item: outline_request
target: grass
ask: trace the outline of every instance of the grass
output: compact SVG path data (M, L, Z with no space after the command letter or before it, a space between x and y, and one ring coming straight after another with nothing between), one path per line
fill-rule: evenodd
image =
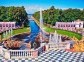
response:
M71 38L74 37L75 37L80 40L82 37L83 36L79 34L71 31L63 30L59 29L51 28L45 25L44 27L43 27L46 32L52 32L52 33L56 31L54 30L56 30L58 34L65 35ZM39 23L40 22L33 17L34 21L36 22L38 26L40 26Z
M23 33L30 32L30 29L26 27L22 28L14 30L13 31L13 35L15 35Z
M47 32L55 32L55 30L56 30L58 34L65 35L71 38L74 37L75 37L80 40L82 37L83 36L77 33L65 30L58 29L52 28L45 26L44 28L46 29L43 29Z
M71 31L63 30L59 29L51 28L45 25L44 27L43 27L46 32L52 32L52 33L56 31L54 30L56 30L58 34L65 35L71 38L74 37L75 37L80 40L82 37L83 36L79 34ZM39 23L38 19L37 21L33 16L33 18L38 25L39 26L40 26Z
M13 30L13 32L12 36L24 33L29 33L30 31L31 30L27 27L23 27L25 28L21 28ZM4 38L2 38L2 40L6 40L6 39L10 38L10 34L9 34ZM1 35L2 35L2 34L1 33Z

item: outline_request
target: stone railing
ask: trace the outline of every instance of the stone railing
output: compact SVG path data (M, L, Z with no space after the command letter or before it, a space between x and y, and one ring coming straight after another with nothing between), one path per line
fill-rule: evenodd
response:
M63 43L54 44L56 43L49 43L46 45L46 49L47 51L50 50L55 49L53 50L60 49L70 49L70 43L66 42L61 42Z
M39 56L39 55L45 51L45 47L43 46L41 47L40 47L37 49L24 50L10 50L4 49L0 51L3 51L3 55L5 59L9 59L20 58L18 59L23 58L35 58Z
M38 56L38 51L34 50L9 50L10 54L10 58L26 58L33 57L33 58Z
M66 42L61 42L63 43L54 44L56 43L51 43L45 44L45 45L40 47L36 49L24 50L10 50L4 49L1 45L0 48L0 55L1 53L4 57L4 58L8 59L15 58L36 58L37 57L44 52L46 51L44 50L48 51L53 49L57 50L55 49L70 49L70 43Z
M38 51L38 55L43 54L41 53L45 52L46 49L45 46L41 46L43 47L38 47L40 48L36 49Z
M38 56L38 51L34 50L4 50L4 58L8 59L19 58L34 58Z

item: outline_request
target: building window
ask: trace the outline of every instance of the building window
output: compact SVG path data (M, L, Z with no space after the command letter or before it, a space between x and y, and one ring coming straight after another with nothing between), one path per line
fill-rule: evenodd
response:
M63 27L62 24L61 27Z
M60 24L58 24L58 27L60 27Z
M64 26L65 28L65 25Z
M71 24L71 27L73 27L73 24Z
M8 24L6 24L6 27L8 27Z
M67 26L70 27L70 25Z
M2 27L2 24L0 24L0 27Z
M9 27L11 27L11 24L9 24Z
M5 24L3 24L3 27L5 27Z
M12 24L12 27L14 27L14 24Z

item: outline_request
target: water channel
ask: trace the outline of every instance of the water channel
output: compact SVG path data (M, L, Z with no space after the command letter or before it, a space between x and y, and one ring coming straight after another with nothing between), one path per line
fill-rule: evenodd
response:
M33 15L28 15L29 19L29 23L30 29L31 30L30 34L23 39L24 43L28 43L29 42L34 43L35 39L38 34L40 30L40 28L39 27L31 17ZM21 50L22 48L22 50L26 48L25 44L23 44L20 48Z

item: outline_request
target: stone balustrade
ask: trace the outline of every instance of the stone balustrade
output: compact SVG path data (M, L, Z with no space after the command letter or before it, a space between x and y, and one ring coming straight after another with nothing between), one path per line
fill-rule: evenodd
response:
M19 58L17 59L26 58L35 58L39 56L39 55L45 51L45 49L43 45L42 47L40 47L36 49L23 50L9 50L2 48L4 49L0 49L0 55L1 53L2 52L5 59L12 59Z
M33 57L33 58L38 56L38 51L34 50L9 50L10 54L10 58L28 58Z
M34 58L38 56L38 51L36 50L31 50L33 49L29 50L4 50L4 54L3 54L5 59L12 59L19 58L17 59L26 58Z
M70 43L66 42L62 42L57 44L55 43L49 43L46 45L46 49L47 51L50 50L55 49L53 50L60 49L70 49Z
M70 49L70 44L67 42L62 42L58 44L53 43L49 43L36 49L22 50L12 50L2 49L2 47L0 47L0 54L2 54L3 54L4 58L9 59L13 58L11 59L18 58L36 58L37 57L44 52L52 49ZM2 52L3 53L1 53L1 52Z
M36 49L38 51L38 55L43 54L41 53L45 52L46 49L45 46L41 46L43 47L38 47L40 48Z

